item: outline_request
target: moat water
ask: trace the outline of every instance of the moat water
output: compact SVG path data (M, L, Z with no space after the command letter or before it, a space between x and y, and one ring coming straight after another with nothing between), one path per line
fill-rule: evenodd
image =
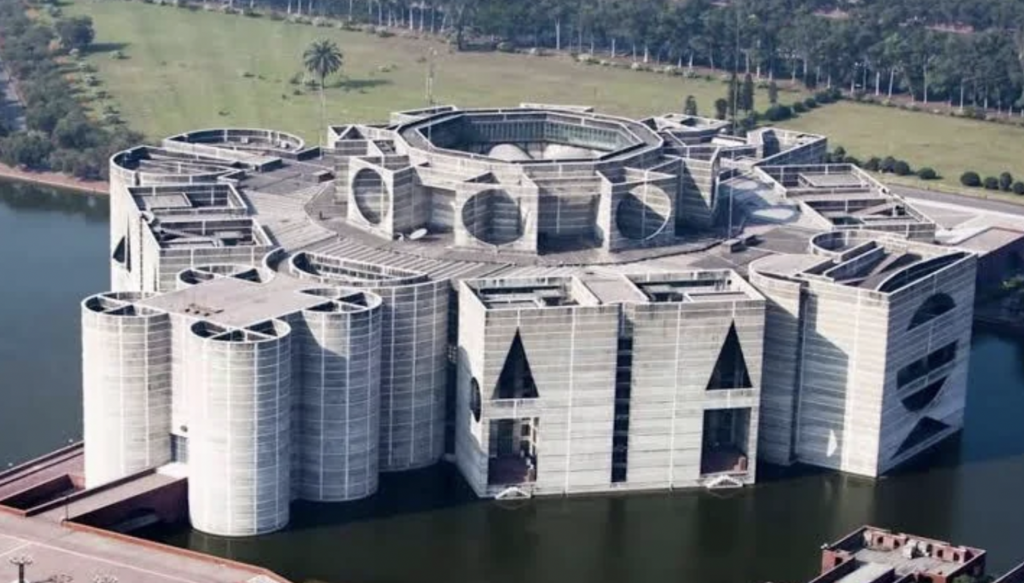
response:
M1024 557L1024 339L976 332L972 352L971 386L965 432L933 453L928 462L875 482L814 470L761 470L758 486L729 492L682 492L621 497L549 499L509 505L473 500L455 471L446 465L418 473L386 476L379 494L366 502L342 506L296 505L289 530L265 537L229 541L180 528L146 533L163 542L267 567L298 582L313 579L334 583L661 582L724 583L801 582L816 574L819 546L866 522L985 548L993 571L1000 572ZM108 288L107 202L102 198L0 182L0 459L0 467L35 457L81 436L79 308L81 297Z

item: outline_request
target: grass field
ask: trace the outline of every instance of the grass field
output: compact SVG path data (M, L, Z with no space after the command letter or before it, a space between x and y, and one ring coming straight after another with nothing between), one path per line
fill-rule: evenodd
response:
M450 53L445 45L429 41L397 38L381 39L365 33L254 18L113 0L77 0L63 10L68 14L88 14L95 20L97 50L87 57L98 69L98 75L130 125L153 139L198 126L267 126L295 132L313 139L321 122L318 92L304 87L297 97L288 79L301 71L301 53L313 39L332 38L345 53L344 77L328 88L328 120L383 121L392 110L425 106L426 53L437 49L435 101L465 106L513 105L526 101L590 104L610 113L637 115L680 110L687 94L696 95L702 114L713 113L713 101L725 94L725 85L717 81L693 80L576 63L566 56L537 57L488 53ZM129 58L117 61L110 56L118 48ZM766 92L760 93L759 103L767 103ZM380 72L382 67L394 67L389 73Z
M1017 127L849 102L841 102L814 110L782 125L786 127L829 135L830 147L841 146L850 154L864 160L873 156L883 157L890 155L908 161L914 169L930 166L941 175L943 184L959 186L959 177L967 169L975 170L983 177L1009 171L1019 179L1024 179L1024 129Z

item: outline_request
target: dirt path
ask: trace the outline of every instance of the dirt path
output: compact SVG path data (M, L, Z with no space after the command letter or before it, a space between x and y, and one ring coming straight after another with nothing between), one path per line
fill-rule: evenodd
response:
M53 172L39 172L23 170L0 164L0 178L17 180L93 194L102 195L107 195L109 191L109 183L102 181L83 180L59 173Z

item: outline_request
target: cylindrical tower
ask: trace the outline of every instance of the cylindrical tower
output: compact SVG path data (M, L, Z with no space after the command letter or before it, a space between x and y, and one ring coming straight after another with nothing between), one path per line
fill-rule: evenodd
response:
M449 280L432 280L425 274L409 270L304 252L291 255L290 272L298 278L370 290L383 300L380 407L380 472L411 470L428 466L440 460L444 452L445 409L448 363L448 309L451 291Z
M325 296L325 303L303 311L297 329L297 336L302 342L302 387L296 390L299 409L299 425L295 430L299 461L297 481L299 498L314 501L348 501L372 495L377 489L378 477L382 299L371 292L317 289L305 292Z
M450 285L444 280L397 287L379 287L372 290L383 298L385 309L382 339L381 422L380 471L399 471L426 467L439 461L444 452L445 394L447 383L447 328Z
M106 293L87 298L82 304L83 384L85 467L86 487L94 487L148 468L166 463L170 460L171 340L171 323L167 313L134 303L142 297L132 293Z
M283 528L289 519L291 463L290 459L292 358L291 328L287 323L275 320L245 328L226 328L203 321L192 324L187 359L187 375L189 434L189 502L191 523L197 529L214 535L239 536L263 534Z

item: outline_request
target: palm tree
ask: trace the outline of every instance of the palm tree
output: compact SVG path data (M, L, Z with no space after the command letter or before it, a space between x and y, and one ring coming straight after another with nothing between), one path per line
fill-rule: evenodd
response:
M306 71L317 76L320 82L321 110L321 132L326 128L326 115L325 82L326 77L339 71L343 64L343 55L334 41L322 39L313 42L304 52L303 61Z

